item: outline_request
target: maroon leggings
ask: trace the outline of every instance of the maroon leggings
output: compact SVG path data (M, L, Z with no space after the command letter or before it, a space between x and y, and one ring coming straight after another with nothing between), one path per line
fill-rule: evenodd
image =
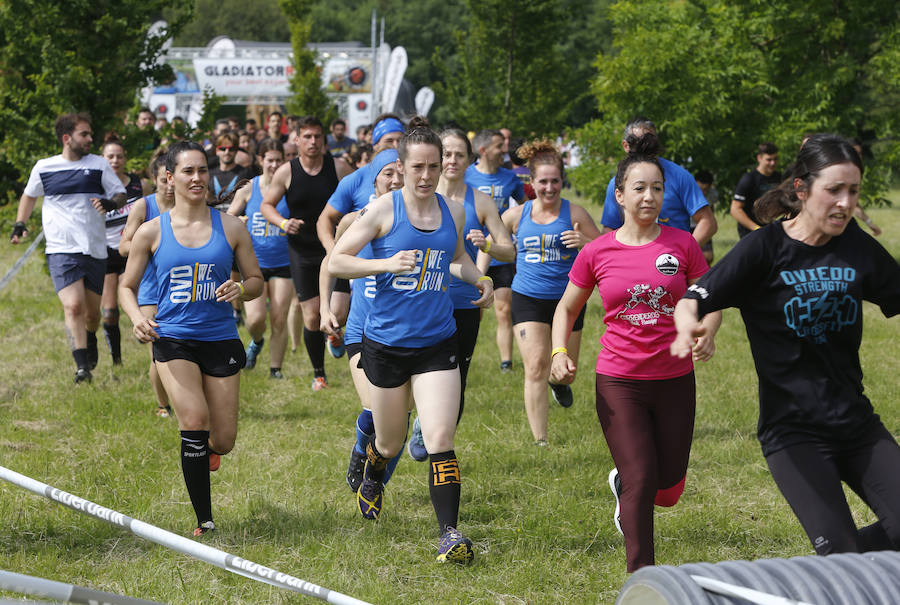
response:
M693 432L696 397L694 372L677 378L660 380L642 380L618 378L598 374L596 378L596 410L610 451L619 473L622 489L620 500L620 521L626 544L627 571L631 573L644 566L654 564L653 511L658 491L681 485L687 468ZM668 493L665 504L673 505L681 493Z

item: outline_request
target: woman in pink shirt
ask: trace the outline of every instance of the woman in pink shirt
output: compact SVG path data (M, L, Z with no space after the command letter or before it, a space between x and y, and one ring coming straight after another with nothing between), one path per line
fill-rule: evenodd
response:
M580 252L569 274L569 283L554 315L552 327L551 375L553 380L571 384L577 370L565 347L575 319L596 286L601 296L606 327L596 365L596 408L615 466L608 478L617 502L614 522L625 538L628 573L654 563L653 506L673 506L682 494L692 438L695 404L694 360L708 360L715 350L714 339L722 314L706 316L707 335L695 342L693 358L678 359L670 355L669 346L676 334L673 318L674 307L689 285L709 270L702 252L690 233L656 223L664 192L664 174L656 156L659 141L653 133L642 136L618 167L615 181L616 199L624 214L624 226L593 241Z

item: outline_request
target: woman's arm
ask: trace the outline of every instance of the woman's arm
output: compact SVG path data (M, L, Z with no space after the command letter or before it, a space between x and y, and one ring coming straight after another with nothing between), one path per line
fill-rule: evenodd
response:
M150 342L157 339L159 335L154 331L158 324L141 313L137 299L137 292L152 251L152 247L158 238L159 234L159 220L144 224L134 233L125 270L119 280L118 292L119 302L123 310L127 314L133 325L133 333L140 342Z
M128 256L132 244L132 240L139 227L144 223L146 216L146 198L140 198L133 205L127 217L126 224L121 234L119 249L119 254L124 257Z
M323 259L320 269L319 280L320 304L320 330L329 335L336 335L339 331L340 327L340 323L335 315L331 310L330 303L332 292L331 286L333 277L328 269L328 265L331 255L330 251ZM353 212L343 216L338 224L335 236L335 241L341 236L355 219L358 213Z
M242 215L244 211L252 193L252 180L246 182L235 194L227 210L227 214L238 217Z
M333 276L351 279L382 273L404 274L414 270L416 265L416 250L399 251L390 258L376 259L365 259L355 256L366 244L388 232L393 221L393 208L390 193L373 201L360 211L355 220L335 245L327 268Z
M561 234L561 240L566 247L571 248L581 249L588 243L602 234L600 232L589 213L581 206L574 204L570 204L570 214L573 226L572 230L563 231Z
M262 293L264 283L249 233L243 223L237 218L226 214L221 217L228 241L233 247L235 260L242 276L242 281L238 283L228 279L216 289L217 302L230 302L239 298L244 301L255 299Z
M491 240L486 240L482 231L473 229L466 236L479 250L502 262L511 262L515 260L516 250L508 230L501 219L494 201L487 195L479 191L474 192L476 214L480 223L487 227Z
M491 278L485 276L476 266L466 251L462 234L462 229L465 222L464 208L455 204L451 209L457 229L457 245L454 257L451 262L449 268L451 275L477 287L481 295L478 299L470 302L476 306L483 308L489 307L493 301L493 283Z
M569 281L562 297L557 305L554 315L551 328L551 379L560 384L571 384L575 378L577 367L569 355L566 347L574 324L578 316L591 294L592 288L582 288Z

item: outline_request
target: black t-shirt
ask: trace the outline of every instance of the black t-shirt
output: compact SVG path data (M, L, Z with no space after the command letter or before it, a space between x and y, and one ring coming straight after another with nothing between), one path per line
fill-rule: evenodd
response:
M295 250L312 259L317 258L320 262L326 253L318 237L315 223L337 186L338 182L334 159L331 154L326 152L321 170L314 176L309 175L303 168L298 157L290 161L291 173L291 183L285 195L290 214L289 218L298 218L304 221L298 233L288 236L289 245Z
M815 441L849 444L864 436L880 422L864 392L858 351L862 334L862 300L872 301L889 317L900 312L900 264L853 220L842 234L821 246L811 246L788 237L779 221L754 232L742 240L685 294L685 298L697 299L700 315L728 307L738 307L743 318L759 380L760 414L757 433L765 456L796 443Z
M252 178L252 174L245 168L236 164L229 170L223 170L218 167L210 170L210 187L217 197L221 194L230 192L237 184L242 179L247 179Z
M759 224L753 209L754 202L761 197L766 192L780 184L781 180L781 174L777 171L767 177L755 169L742 176L735 190L734 200L743 203L743 209L751 220ZM751 231L739 223L738 225L738 232L740 237L743 237Z

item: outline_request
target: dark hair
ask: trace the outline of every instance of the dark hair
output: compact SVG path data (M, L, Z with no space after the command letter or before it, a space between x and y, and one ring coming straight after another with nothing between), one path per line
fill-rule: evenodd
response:
M812 135L799 151L791 172L779 186L768 191L754 203L754 213L763 223L769 223L779 217L794 218L801 212L802 204L797 195L797 191L809 191L823 169L836 164L851 163L857 166L861 176L864 170L861 159L849 140L839 135L826 133ZM794 186L795 179L800 179L804 184L798 188Z
M253 118L247 118L245 121L245 126L249 124L256 126L257 124L256 120Z
M71 113L64 114L58 117L55 124L55 130L58 141L62 145L62 136L67 135L72 136L78 123L85 122L91 125L91 119L90 114L83 112Z
M174 173L177 163L178 157L183 153L189 151L198 151L203 154L204 159L206 159L206 154L204 148L199 144L193 141L188 140L184 140L176 143L170 148L166 155L166 168L168 172Z
M265 153L269 151L277 151L281 153L284 158L284 147L281 141L273 138L265 138L259 145L257 151L257 155L261 157L265 156Z
M659 140L654 132L650 131L646 131L643 135L638 138L631 133L632 141L627 141L629 145L629 151L625 158L619 162L615 178L615 188L620 191L624 190L624 186L628 171L633 165L641 163L650 163L655 165L659 170L664 182L665 180L665 173L661 164L658 159L659 145Z
M235 146L239 145L239 140L238 135L233 132L229 130L219 135L216 139L216 147L222 142L227 140L227 141Z
M709 184L713 184L714 178L712 174L709 170L701 169L696 172L695 176L695 180L700 183Z
M124 149L124 145L118 135L115 131L110 131L105 134L103 143L101 147L101 154L103 149L108 145L113 144L118 145Z
M430 129L431 127L430 123L425 116L415 115L409 121L406 128L406 132L410 132L414 130L423 128Z
M215 121L215 126L217 127L221 125L230 126L228 119L224 118L220 118Z
M554 143L548 139L540 139L522 144L517 151L520 158L526 161L529 170L533 176L537 165L552 165L558 167L561 175L564 173L564 165L562 157L559 151Z
M318 117L310 115L308 115L297 119L294 129L298 134L302 130L317 127L324 132L324 125Z
M165 148L159 147L154 153L154 155L151 160L148 167L148 178L155 184L158 173L160 168L167 169L167 152Z
M449 127L442 130L439 136L442 142L449 137L454 137L460 139L465 143L468 161L471 162L474 156L471 142L464 131L456 127Z
M639 138L636 134L636 130L644 133L651 132L655 135L657 131L655 124L650 119L643 116L635 116L626 125L623 136L623 140L631 146L633 141L636 142Z
M778 147L774 143L768 142L762 142L758 147L757 155L774 155L778 153Z
M153 111L147 106L142 106L138 111L138 116L142 113L149 113L154 116L154 119L156 117Z
M409 147L418 144L426 144L431 145L437 148L439 153L439 157L443 157L443 146L440 138L429 126L420 126L420 127L408 130L400 139L397 150L400 162L405 162ZM411 124L419 117L417 116L411 120ZM427 119L424 123L427 124Z
M331 122L330 126L333 127L337 125L344 125L346 128L346 122L344 119L340 118L336 118L331 121Z
M485 147L490 144L495 136L503 138L502 134L499 130L493 129L485 129L478 132L473 139L472 142L473 147L476 153L480 154L481 147Z
M368 154L370 158L374 155L374 149L369 143L357 143L352 146L348 154L350 162L354 167L358 167L359 162L361 161L364 154Z
M510 158L511 163L516 166L525 166L525 161L522 157L518 155L518 150L525 142L524 138L520 137L514 137L516 138L511 138L508 145Z

